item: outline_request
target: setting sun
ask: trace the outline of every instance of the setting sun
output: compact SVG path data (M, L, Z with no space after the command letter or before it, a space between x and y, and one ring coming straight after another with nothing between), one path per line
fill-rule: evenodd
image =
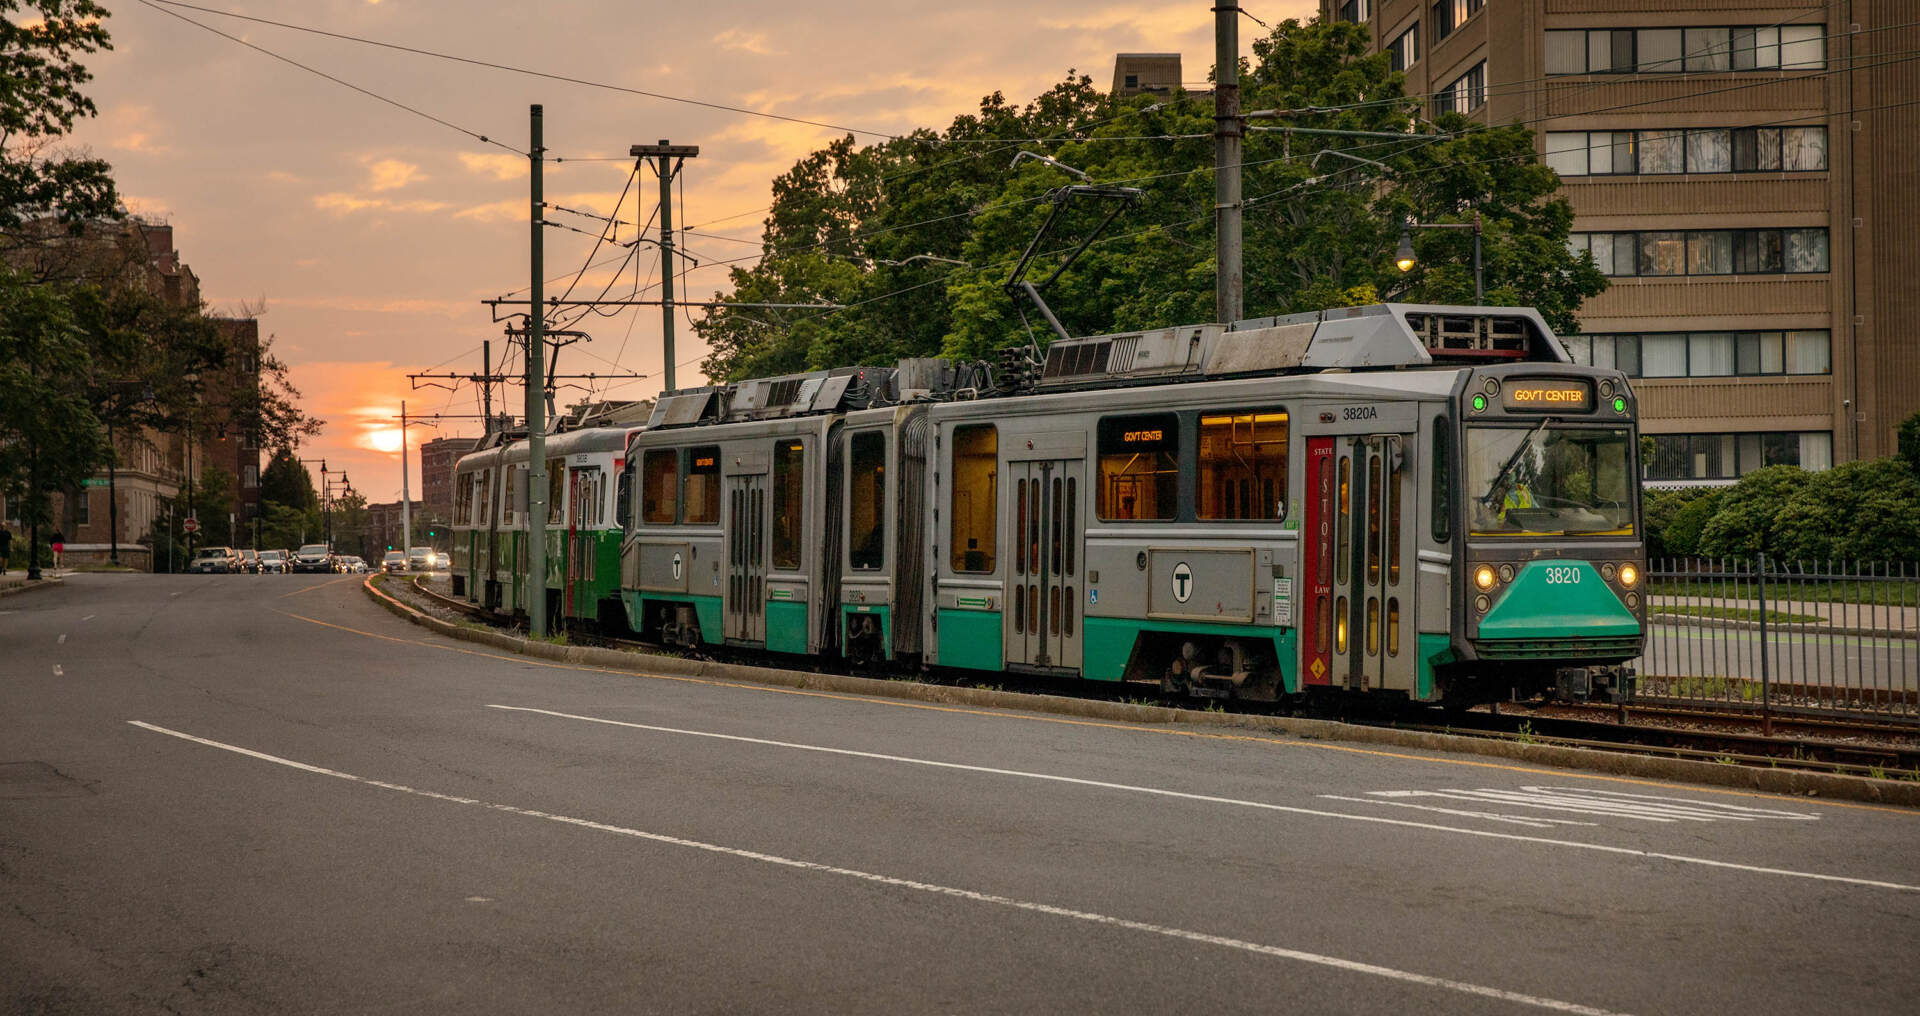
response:
M401 445L401 432L398 427L370 430L364 436L364 441L370 447L380 452L389 453L399 452Z

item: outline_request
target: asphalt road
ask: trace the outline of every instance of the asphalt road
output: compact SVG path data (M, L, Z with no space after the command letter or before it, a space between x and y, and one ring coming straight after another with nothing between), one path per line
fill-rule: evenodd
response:
M368 604L353 577L77 576L64 588L0 600L0 1002L8 1012L1346 1012L1911 1012L1920 984L1910 940L1920 918L1920 811L1724 792L1335 742L1149 727L632 675L537 662L436 639Z

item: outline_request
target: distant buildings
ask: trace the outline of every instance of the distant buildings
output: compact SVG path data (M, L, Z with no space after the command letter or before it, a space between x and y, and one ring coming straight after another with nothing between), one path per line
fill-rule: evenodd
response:
M1169 95L1182 86L1182 55L1178 53L1121 53L1116 56L1112 93L1121 96L1130 96L1147 93Z
M473 450L480 440L475 438L443 437L422 443L419 447L419 475L421 479L422 500L428 513L439 520L451 520L453 509L453 469L457 459Z
M260 454L257 440L219 412L212 412L189 431L165 432L147 428L112 434L118 465L112 472L102 469L78 489L52 494L53 522L49 528L66 536L64 563L71 565L105 562L117 552L122 565L149 570L156 565L148 539L156 519L172 518L175 528L186 513L186 488L210 461L234 476L234 519L201 517L199 544L250 543L251 526L259 511ZM173 308L199 308L200 281L175 248L173 226L136 215L120 222L91 224L77 237L50 222L39 241L7 253L9 262L35 280L79 280L141 286ZM258 387L259 343L257 321L215 318L219 330L233 345L229 371L208 380L210 405L244 401L245 394L232 388ZM7 504L1 512L8 526L23 536L19 504ZM137 400L141 393L129 390L125 397Z
M1730 0L1708 4L1616 0L1321 0L1322 17L1360 22L1433 111L1457 111L1490 123L1523 122L1537 132L1540 153L1561 176L1576 214L1573 244L1591 254L1613 285L1581 308L1582 334L1564 337L1575 358L1632 374L1654 454L1646 469L1651 482L1724 483L1761 466L1783 463L1811 468L1893 453L1900 420L1920 409L1920 283L1920 251L1908 236L1920 209L1920 85L1910 54L1920 50L1914 0L1865 0L1820 4L1794 0Z

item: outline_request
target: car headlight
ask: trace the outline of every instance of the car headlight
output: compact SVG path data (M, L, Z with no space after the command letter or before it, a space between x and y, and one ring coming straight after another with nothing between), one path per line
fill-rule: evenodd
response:
M1482 564L1477 567L1474 572L1474 580L1477 587L1482 590L1490 590L1495 583L1495 571L1490 565Z
M1631 587L1635 585L1639 577L1637 567L1632 564L1622 564L1618 571L1619 580L1624 587Z

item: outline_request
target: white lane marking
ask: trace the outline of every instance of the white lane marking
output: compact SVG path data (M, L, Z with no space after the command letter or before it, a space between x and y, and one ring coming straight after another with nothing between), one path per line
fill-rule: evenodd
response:
M67 640L67 634L63 633L57 637L57 644L65 644Z
M181 732L138 720L128 720L132 726L310 773L441 801L471 806L794 869L836 875L896 888L901 888L1216 946L1550 1010L1587 1016L1620 1016L1611 1010L1336 957L1014 898L711 843L509 805L456 796L363 777Z
M469 902L480 903L493 902L493 899L488 897L476 895L467 897L465 901Z
M53 676L58 677L64 676L64 672L62 666L55 663L52 667L52 672Z
M1760 820L1817 821L1820 815L1658 795L1639 794L1590 788L1560 788L1524 785L1516 790L1504 788L1370 791L1368 798L1437 798L1625 818L1656 823L1689 822L1709 823L1718 821L1751 822Z
M176 591L169 594L171 596L176 596L181 595L182 591Z
M1294 814L1463 835L1678 862L1722 869L1920 893L1920 885L1753 865L1604 844L1559 839L1344 812L1331 811L1064 776L941 761L636 723L528 707L489 704L487 708L538 714L607 725L917 765L1061 783Z
M1319 798L1359 803L1377 804L1479 819L1538 828L1552 828L1557 825L1595 827L1597 823L1540 816L1509 815L1491 812L1481 812L1416 804L1400 801L1391 801L1331 794L1320 794Z
M94 614L85 615L81 620L84 622L92 620L98 615Z

